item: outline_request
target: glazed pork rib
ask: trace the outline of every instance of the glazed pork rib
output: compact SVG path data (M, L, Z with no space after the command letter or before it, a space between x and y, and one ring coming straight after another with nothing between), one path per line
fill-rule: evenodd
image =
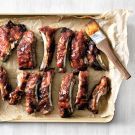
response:
M50 69L44 72L43 73L41 84L38 94L38 110L43 114L47 114L51 112L53 108L52 101L52 97L51 90L52 92L51 88L52 82L52 78L54 74L54 69Z
M76 70L85 70L86 68L86 60L85 62L86 55L86 51L87 49L86 44L86 40L83 32L81 31L78 32L77 33L76 31L75 36L72 41L71 48L71 54L70 59L71 63L71 67Z
M9 55L10 55L12 50L16 47L17 44L18 46L19 41L22 37L23 33L27 30L26 29L25 25L21 24L16 24L11 21L8 21L8 23L4 25L0 26L0 60L5 61L7 60Z
M98 104L101 97L107 94L110 89L110 83L109 78L108 78L104 76L104 77L101 78L100 83L96 85L89 100L88 106L89 107L87 108L95 114L99 113L98 112Z
M26 31L23 36L17 48L17 56L19 68L20 70L27 69L33 69L36 65L36 59L35 54L36 56L35 52L36 53L35 49L36 41L36 37L35 37L33 32L31 31Z
M67 28L64 27L60 29L60 37L57 44L56 60L56 62L58 64L56 64L59 69L59 72L64 72L67 70L65 69L66 63L66 58L69 44L71 43L71 40L73 36L73 31Z
M79 74L78 79L79 77L79 81L77 94L75 104L77 109L82 110L87 106L88 98L88 71L80 71Z
M0 66L0 90L1 96L3 100L8 100L9 98L9 93L10 93L12 89L11 86L8 81L8 75L6 71L3 67Z
M41 77L39 73L38 73L32 72L34 73L31 73L28 79L25 90L26 94L26 112L29 114L33 113L37 108L38 100L37 93L36 95L41 79Z
M107 70L108 66L107 68L107 64L106 66L105 64L102 60L101 55L101 51L98 49L93 41L89 39L88 42L88 43L87 58L89 66L93 67L95 70Z
M18 73L17 79L17 83L18 85L15 90L10 93L9 98L10 96L9 104L14 105L15 105L21 102L22 98L23 97L25 93L25 89L28 78L30 74L29 72L23 72L19 74Z
M50 64L52 60L55 47L54 42L54 35L55 29L48 26L44 26L46 27L43 27L39 29L44 43L44 54L42 62L40 68L40 70L44 70L47 69Z
M59 92L59 98L58 103L60 115L63 119L65 117L69 117L71 116L73 112L72 99L72 92L75 81L74 78L73 73L68 73L63 77L61 85Z

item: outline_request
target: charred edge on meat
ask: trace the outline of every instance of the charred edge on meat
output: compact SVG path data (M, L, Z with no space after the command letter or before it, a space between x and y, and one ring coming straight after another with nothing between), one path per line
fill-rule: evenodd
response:
M78 89L76 98L75 105L78 110L82 110L86 108L84 107L87 107L88 97L88 71L80 71L79 74L78 78L79 80Z
M101 78L100 83L96 85L89 99L88 108L89 110L95 114L97 114L99 110L98 111L98 106L100 98L108 93L110 89L110 82L109 78L108 78L104 76L104 77Z
M65 27L61 27L63 28L60 28L60 35L57 45L57 46L56 61L58 69L59 69L59 72L63 72L62 73L66 71L65 66L66 68L66 62L67 54L69 47L69 46L71 43L71 42L73 35L73 31Z
M73 73L69 73L67 74L66 74L62 80L61 87L59 91L59 99L58 103L60 115L62 118L70 117L71 116L73 112L72 97L72 93L73 87L75 83L74 76L73 78Z
M43 114L47 114L51 112L53 108L52 99L52 87L51 89L52 85L52 80L54 73L54 69L48 69L47 71L43 72L42 81L41 80L41 85L38 92L38 111L39 111Z
M43 59L41 64L40 69L41 70L43 71L46 70L51 63L52 62L53 54L55 49L54 38L54 34L56 29L52 28L48 26L44 26L46 27L43 27L39 29L43 40L44 48L44 52Z
M87 64L86 53L87 49L86 45L87 45L86 39L84 33L81 31L77 32L76 32L74 37L72 41L70 51L71 51L70 54L70 60L71 66L74 70L73 71L76 75L77 73L78 75L79 71L83 71L87 69Z
M22 99L25 94L25 90L24 92L26 86L27 80L29 76L29 73L28 72L24 72L20 74L19 74L17 78L17 85L18 85L15 90L10 93L9 98L10 96L9 104L11 105L15 105L21 102Z
M11 86L8 81L8 76L7 72L4 68L0 66L0 91L2 99L3 100L8 100L9 98L9 93L10 93L12 89Z
M25 90L26 94L26 111L29 115L30 114L36 111L37 110L38 100L37 94L41 81L41 75L38 73L33 73L35 72L31 73L28 79Z
M7 24L0 26L0 47L1 45L0 49L1 47L0 52L0 58L3 62L7 61L7 60L11 54L12 50L17 46L20 41L21 37L22 39L23 34L26 30L26 26L23 24L17 24L13 23L10 19Z
M90 39L88 39L87 44L88 44L87 55L88 65L92 67L96 70L108 70L108 69L107 65L103 62L101 55L102 55L101 51L97 48L94 42Z
M26 31L23 36L17 48L17 52L18 62L19 68L20 70L27 69L32 69L36 67L36 41L37 41L35 36L33 32L31 31Z

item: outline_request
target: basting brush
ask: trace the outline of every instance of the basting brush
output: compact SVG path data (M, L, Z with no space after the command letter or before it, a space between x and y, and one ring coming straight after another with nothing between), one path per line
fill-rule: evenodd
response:
M108 58L110 59L120 72L126 80L130 78L131 76L124 66L122 64L116 55L113 49L110 45L109 41L107 37L100 28L100 26L98 24L95 20L91 20L87 25L85 29L85 31L90 38L94 41L98 49L105 53Z

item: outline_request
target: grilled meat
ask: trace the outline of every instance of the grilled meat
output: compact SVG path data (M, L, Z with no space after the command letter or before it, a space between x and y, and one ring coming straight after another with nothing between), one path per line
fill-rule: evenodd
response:
M44 26L46 27L43 27L39 29L44 43L44 54L42 62L40 68L40 70L45 70L50 65L52 60L55 47L54 42L54 35L55 29L48 26Z
M88 71L80 71L79 74L79 78L78 76L79 79L78 90L75 103L77 109L82 110L87 106L88 98Z
M38 101L37 96L36 94L41 80L41 77L39 73L33 73L35 72L31 73L28 79L25 90L26 94L26 112L29 114L33 113L37 108Z
M7 60L9 55L10 55L12 50L16 47L17 44L18 46L19 41L22 37L23 33L27 30L26 29L25 25L21 24L16 24L11 21L8 21L8 23L4 25L0 26L0 60L5 61Z
M19 68L19 69L23 70L21 69L33 69L36 65L36 59L35 54L36 56L35 52L36 54L35 47L36 43L36 39L33 32L31 31L26 31L23 36L17 48L17 56Z
M83 32L81 31L78 32L77 33L76 31L75 36L72 41L71 48L71 54L70 59L71 63L71 67L76 70L85 70L86 68L86 51L87 49L86 44L86 40Z
M3 100L8 100L9 98L9 93L10 93L12 89L11 86L8 81L8 75L6 71L3 67L0 66L0 90L1 96Z
M69 44L71 43L71 40L73 36L73 31L72 31L69 29L64 27L60 29L60 35L57 45L56 59L57 67L59 68L59 72L64 72L67 70L65 69L66 63L66 58Z
M43 72L43 75L40 88L38 94L39 97L38 102L39 100L38 104L38 108L39 110L42 114L46 114L52 111L53 107L52 102L52 97L51 90L52 92L51 88L52 82L52 78L54 74L54 69L50 69L47 71Z
M98 112L98 104L101 97L107 94L110 89L110 83L109 78L108 78L104 76L104 77L101 78L100 83L96 85L93 91L89 100L88 107L88 109L94 113L95 114L99 113Z
M22 98L23 97L25 93L25 89L28 78L30 73L26 72L24 72L20 74L17 76L17 83L18 85L15 90L11 92L9 98L10 96L9 104L14 105L15 105L21 102Z
M58 103L60 115L63 119L65 117L69 117L71 116L73 112L72 99L72 92L75 81L73 75L73 73L67 73L62 80L61 86L59 92L59 98Z

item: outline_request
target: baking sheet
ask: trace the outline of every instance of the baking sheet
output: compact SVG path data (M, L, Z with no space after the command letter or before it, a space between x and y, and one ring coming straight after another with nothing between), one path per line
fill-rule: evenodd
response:
M111 79L111 86L112 88L110 93L106 96L102 98L99 107L99 114L94 115L87 110L75 110L73 116L70 118L60 118L57 105L58 97L58 91L60 87L61 81L63 74L60 73L56 73L53 80L52 89L52 94L53 98L54 109L51 113L47 115L43 115L39 113L35 113L29 116L25 111L25 100L22 104L14 106L8 104L7 102L0 100L0 121L6 121L11 122L15 121L20 122L107 122L111 121L114 115L115 107L115 103L119 88L123 78L118 71L109 60L109 68L110 68L109 72L94 71L92 68L89 68L89 90L91 90L95 84L99 82L101 76L106 75ZM0 16L0 25L4 24L10 19L15 22L22 23L26 25L28 29L34 31L37 38L37 47L36 52L38 65L36 70L38 70L42 60L43 54L43 45L42 41L41 36L38 29L43 26L48 25L54 27L67 27L75 31L83 30L85 26L89 21L89 16L77 16L63 15L59 15L29 16L18 15L16 16ZM125 66L128 62L129 54L127 44L127 18L130 13L126 10L116 10L101 14L97 16L93 16L99 23L108 36L111 42L114 49ZM8 72L10 81L14 89L16 86L16 76L19 72L18 67L16 60L16 50L14 50L8 61L5 63L0 62L0 64L6 68ZM76 83L74 90L74 99L75 97L78 83ZM55 67L55 54L53 60L51 67ZM68 72L71 71L68 60L67 62L68 69L67 67Z

